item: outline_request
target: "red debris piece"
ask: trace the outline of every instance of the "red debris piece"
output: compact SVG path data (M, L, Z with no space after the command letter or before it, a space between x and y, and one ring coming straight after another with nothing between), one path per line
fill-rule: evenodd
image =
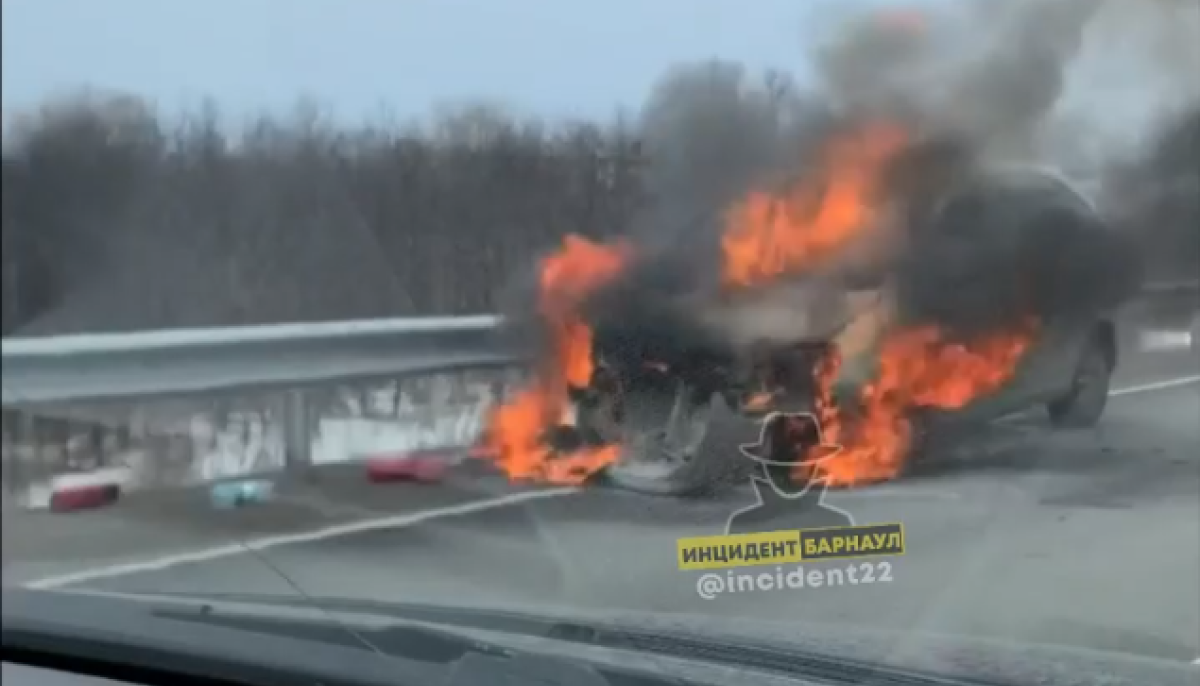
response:
M451 463L445 451L415 451L404 453L388 453L369 456L365 461L367 477L373 482L410 481L429 483L440 481Z
M51 495L49 505L51 512L66 512L100 508L111 504L120 498L120 484L111 483L109 484L94 484L63 488L54 491Z

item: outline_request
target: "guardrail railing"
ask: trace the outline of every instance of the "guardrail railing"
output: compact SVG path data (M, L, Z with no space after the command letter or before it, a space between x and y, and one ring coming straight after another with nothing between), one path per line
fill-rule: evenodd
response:
M120 333L76 334L47 337L5 339L2 344L4 357L70 355L170 349L190 349L226 345L240 345L302 341L328 341L351 338L393 337L427 333L492 331L501 325L501 318L495 315L456 317L430 317L257 325L240 327L198 328Z
M45 507L54 483L80 475L100 475L121 481L123 491L166 488L282 472L298 473L325 466L417 449L469 446L477 440L489 409L524 378L522 368L502 366L318 381L277 388L247 387L163 396L66 400L8 407L4 409L3 479L6 502L34 508Z
M1141 292L1144 295L1193 295L1200 294L1200 281L1196 280L1175 280L1171 281L1150 282L1142 287Z
M425 373L457 368L514 364L519 359L504 339L501 320L493 316L406 319L309 324L290 324L232 328L84 335L8 340L3 341L3 403L5 407L71 400L203 392L374 376Z
M368 451L471 441L483 411L503 391L505 370L519 367L520 358L507 343L498 316L446 317L62 336L3 340L4 474L7 488L20 483L18 500L31 501L29 485L45 481L47 474L125 467L131 458L141 481L163 485L230 476L240 472L295 468L350 459ZM437 399L437 388L450 389L451 398ZM151 453L157 457L148 463L137 456Z
M81 399L214 391L234 388L291 384L388 374L411 374L449 369L519 363L518 355L504 342L502 318L493 315L419 318L105 334L94 334L3 340L3 406ZM1193 297L1200 292L1200 280L1158 281L1144 286L1142 295L1155 298Z

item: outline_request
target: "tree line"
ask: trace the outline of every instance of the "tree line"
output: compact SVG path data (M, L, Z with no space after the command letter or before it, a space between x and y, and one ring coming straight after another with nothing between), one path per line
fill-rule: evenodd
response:
M57 100L5 122L3 160L3 334L32 335L301 321L495 312L504 285L569 232L597 238L627 233L645 221L676 225L718 209L751 186L791 169L835 117L827 99L800 89L782 72L752 73L733 62L707 61L668 70L638 113L601 122L547 123L510 114L498 106L474 105L447 110L422 125L380 119L354 126L334 120L312 102L235 127L212 103L177 117L164 115L136 96L84 92ZM1165 188L1157 163L1141 165L1141 177ZM1139 210L1136 225L1163 225Z
M600 122L547 123L483 103L447 109L418 125L381 118L355 126L332 119L317 104L302 102L292 111L235 126L211 103L183 115L165 116L136 96L82 91L5 122L3 164L3 329L7 336L379 317L493 312L502 285L569 232L597 238L626 232L649 205L718 203L765 163L813 110L781 73L753 74L734 63L713 61L680 66L665 75L639 112Z
M289 118L262 118L234 138L211 108L169 124L135 98L87 97L57 103L14 125L3 157L4 331L34 333L235 325L265 322L487 312L494 308L494 291L505 277L568 231L596 237L622 230L638 203L639 147L635 137L620 126L566 125L551 130L517 121L483 107L445 115L432 132L373 124L355 130L335 127L315 109L300 108Z

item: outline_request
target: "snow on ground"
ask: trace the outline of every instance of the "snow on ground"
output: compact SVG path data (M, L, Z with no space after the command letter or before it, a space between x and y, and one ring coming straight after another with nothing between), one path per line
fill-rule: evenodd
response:
M276 471L285 466L285 434L277 397L242 398L235 403L205 405L200 399L188 406L176 407L161 403L148 407L129 406L120 414L100 420L108 426L148 422L148 432L123 451L104 449L103 465L93 463L78 436L71 436L61 447L6 442L5 505L45 508L55 484L83 480L120 483L125 490L181 485ZM478 384L460 380L456 383L374 384L364 387L342 387L330 396L313 428L310 454L314 464L321 465L360 459L371 454L470 445L479 434L492 396ZM12 473L28 474L25 485L13 484ZM79 416L79 411L62 412L62 417ZM15 462L22 466L10 474L8 467Z
M484 407L466 407L436 418L433 424L353 418L322 420L312 443L313 463L317 465L345 462L372 454L430 448L464 446L470 444L479 433L484 415ZM277 425L264 427L259 423L248 438L240 432L219 432L213 441L206 428L193 438L194 444L208 446L195 455L191 474L183 480L184 484L230 478L282 468L284 462L282 434ZM153 471L148 463L153 457L146 449L130 450L121 456L124 465L85 472L60 475L28 485L23 496L15 493L15 505L38 509L47 507L53 490L95 483L119 483L123 489L134 490L148 486L146 475Z

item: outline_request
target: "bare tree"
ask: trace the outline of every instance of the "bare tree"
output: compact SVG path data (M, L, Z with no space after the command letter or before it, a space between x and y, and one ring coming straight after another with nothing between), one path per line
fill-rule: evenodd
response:
M384 122L357 129L339 128L317 105L304 101L288 117L263 117L236 132L210 103L180 120L162 120L132 97L86 95L52 104L20 123L4 157L5 327L24 335L441 313L457 314L495 310L495 290L532 255L556 243L568 231L600 236L625 231L640 192L634 134L590 124L548 127L535 120L519 120L495 106L472 105L446 110L425 130Z

